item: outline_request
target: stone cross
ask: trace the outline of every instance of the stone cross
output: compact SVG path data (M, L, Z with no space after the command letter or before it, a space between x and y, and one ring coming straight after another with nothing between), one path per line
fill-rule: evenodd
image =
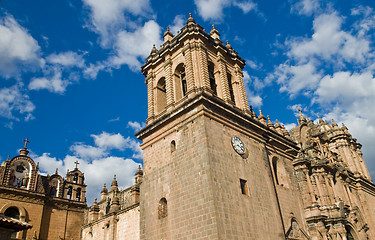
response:
M25 144L24 148L26 149L27 147L27 143L31 143L30 142L27 137L25 140L22 140L26 143Z
M75 169L78 169L77 165L79 164L78 160L77 160L74 162L76 166L75 165Z

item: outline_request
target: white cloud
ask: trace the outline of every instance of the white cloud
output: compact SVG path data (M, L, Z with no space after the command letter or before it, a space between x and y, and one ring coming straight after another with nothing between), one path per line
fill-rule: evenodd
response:
M128 126L132 128L134 131L134 132L138 132L139 131L144 127L145 127L145 123L141 123L134 121L135 122L129 121L128 124Z
M90 14L91 28L96 32L100 34L103 46L107 46L112 40L110 36L117 33L120 27L128 26L132 27L133 22L128 20L128 15L131 14L134 16L145 16L150 15L152 11L149 0L139 0L135 1L129 0L109 0L105 1L97 0L83 0L84 4L91 10Z
M320 4L319 0L303 0L296 2L292 7L292 12L296 12L301 15L305 15L309 16L316 12L320 10Z
M83 68L85 60L84 62L83 56L71 51L66 51L68 52L64 52L57 54L55 53L48 56L46 59L48 63L57 64L58 64L65 67L74 67Z
M105 149L98 147L87 145L80 143L76 143L70 147L70 149L73 153L75 155L85 159L95 159L103 157L108 155L108 152L105 151Z
M108 122L113 122L120 121L120 117L118 117L108 120Z
M4 88L0 89L0 116L10 119L19 120L14 114L18 114L25 115L26 118L30 118L32 117L31 113L35 110L35 105L29 100L29 96L24 92L19 84L17 84L8 88Z
M51 92L63 94L61 93L64 93L68 85L72 82L66 79L62 79L62 73L58 71L54 73L54 75L50 78L45 77L37 78L33 78L27 87L31 90L41 90L45 89Z
M141 61L149 55L152 48L153 44L159 45L163 42L160 38L161 34L161 28L155 21L151 20L144 24L144 26L137 29L133 32L124 31L120 31L117 36L115 47L115 51L116 55L109 60L111 65L118 66L126 64L133 70L139 71L141 65Z
M199 15L205 20L219 20L219 21L223 19L223 11L224 9L232 6L240 8L245 14L252 10L256 10L257 6L254 2L249 0L247 1L240 1L220 0L194 0L194 2L197 8Z
M96 135L92 134L91 137L93 137L96 145L101 148L106 149L113 149L124 150L126 146L127 142L127 141L120 133L116 134L112 134L105 132L100 133L102 134Z
M319 57L325 60L332 61L342 61L363 63L370 49L368 40L359 36L355 36L348 32L341 30L343 19L338 16L336 12L329 14L322 14L315 18L313 25L314 33L310 38L303 38L301 39L297 38L290 40L287 44L291 48L287 55L299 62L305 63L304 62L309 61L310 58Z
M97 135L93 134L90 136L94 138L94 140L95 144L98 148L103 150L103 151L107 152L113 149L116 149L121 151L125 151L126 149L130 149L133 153L132 157L138 159L142 159L143 155L141 148L139 146L139 142L134 139L129 137L125 138L120 133L116 134L106 133L108 132L102 132L101 134Z
M244 77L243 79L244 81L246 91L249 105L253 106L254 107L261 107L263 103L263 99L258 95L254 93L254 92L250 90L251 85L253 85L252 80L250 76L247 71L243 71Z
M361 36L365 35L370 30L375 28L375 13L373 8L366 6L359 6L355 8L354 8L350 11L353 16L361 17L363 18L359 20L361 21L356 22L354 26L358 31L358 35Z
M358 101L361 99L373 98L375 103L375 80L373 76L370 72L360 73L351 73L347 71L342 72L337 72L332 76L328 75L322 78L316 91L316 101L322 103L326 103L339 102L344 105L353 103L353 101Z
M281 86L280 91L285 91L289 93L292 97L299 93L301 90L308 91L315 88L321 77L321 76L317 71L315 65L311 62L302 65L290 66L286 64L281 64L270 77L276 80Z
M6 78L18 76L21 71L24 71L30 68L25 68L25 66L34 67L39 67L43 63L39 57L40 53L40 48L37 41L30 35L26 29L19 25L13 17L14 16L7 15L4 17L0 18L0 75Z
M256 10L257 6L257 4L251 1L234 1L233 4L233 6L235 6L241 9L245 14L251 11L252 10Z
M90 63L89 66L84 69L83 73L86 78L96 79L94 78L96 78L99 71L104 70L106 68L106 64L102 63L103 62L99 62L95 64Z
M246 62L247 66L248 66L252 69L258 69L260 66L254 61L250 60L246 60Z
M170 25L170 30L172 33L172 34L176 35L177 32L181 30L181 28L185 25L186 21L185 16L183 15L176 15L171 26Z

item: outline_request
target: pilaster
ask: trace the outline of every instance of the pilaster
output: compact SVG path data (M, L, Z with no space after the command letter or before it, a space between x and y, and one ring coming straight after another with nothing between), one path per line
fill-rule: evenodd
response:
M174 102L174 89L172 75L172 62L170 58L168 58L167 60L166 58L164 65L164 69L166 77L166 97L167 103L166 101L167 107L173 104Z
M202 43L198 43L197 48L198 46L199 60L199 67L201 74L202 81L203 87L204 90L210 89L210 81L209 79L208 68L207 53L206 48Z
M153 85L154 81L154 77L153 73L150 73L146 78L145 82L147 86L148 107L148 121L153 119L154 115L154 89Z
M220 76L220 80L222 91L222 96L225 102L231 102L231 98L229 88L229 84L227 76L227 71L225 62L224 58L220 52L218 52L217 55L217 59Z
M183 53L185 58L185 69L187 85L187 93L189 93L194 89L195 89L194 73L192 59L192 47L190 43L186 43L183 49Z

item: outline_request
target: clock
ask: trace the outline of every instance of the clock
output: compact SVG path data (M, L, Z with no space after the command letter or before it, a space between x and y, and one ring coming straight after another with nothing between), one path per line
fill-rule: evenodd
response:
M241 155L245 154L246 150L245 146L241 139L237 136L233 136L231 140L232 145L234 149L237 153Z

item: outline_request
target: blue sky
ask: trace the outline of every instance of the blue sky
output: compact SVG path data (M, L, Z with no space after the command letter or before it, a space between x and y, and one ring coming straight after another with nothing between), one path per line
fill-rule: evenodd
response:
M142 163L142 153L133 134L143 126L147 115L147 102L146 88L140 67L150 52L153 44L160 45L167 25L174 34L184 25L190 11L198 24L210 32L212 23L220 31L222 41L227 40L247 63L244 73L248 97L250 105L291 128L296 124L297 107L301 107L305 115L314 120L320 117L330 121L333 117L338 123L344 123L363 146L364 157L373 179L375 175L375 149L371 146L375 139L375 60L375 3L369 0L348 0L332 1L304 0L276 1L234 0L157 1L145 0L68 0L64 1L50 0L19 1L3 0L0 4L0 161L6 160L7 156L14 157L23 146L22 139L30 138L30 156L39 163L42 173L53 173L57 167L64 177L67 170L74 168L74 161L79 159L81 169L85 172L89 203L97 196L104 182L110 184L113 174L117 174L120 187L131 186L137 165Z

